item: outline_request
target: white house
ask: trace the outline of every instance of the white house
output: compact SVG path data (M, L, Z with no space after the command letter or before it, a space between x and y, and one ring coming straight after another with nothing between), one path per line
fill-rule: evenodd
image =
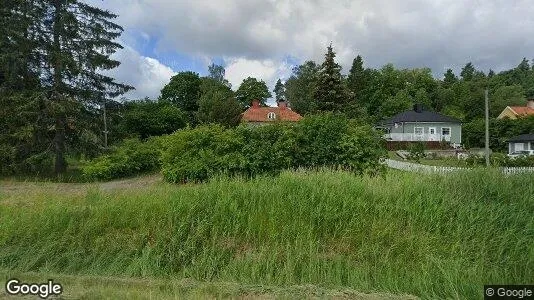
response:
M509 154L525 150L534 150L534 134L524 134L512 138L508 140L509 146Z

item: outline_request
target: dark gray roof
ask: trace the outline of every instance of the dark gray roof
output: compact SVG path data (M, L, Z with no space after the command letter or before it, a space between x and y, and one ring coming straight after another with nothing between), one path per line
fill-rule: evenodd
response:
M461 123L461 121L455 118L450 117L439 113L423 110L417 113L415 110L407 110L381 122L379 122L383 125L398 123L407 122L433 122L456 123Z
M512 138L507 141L511 142L527 142L534 141L534 134L524 134Z

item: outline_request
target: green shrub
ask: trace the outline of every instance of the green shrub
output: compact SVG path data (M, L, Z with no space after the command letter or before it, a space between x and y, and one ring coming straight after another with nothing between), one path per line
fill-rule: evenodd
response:
M240 126L237 131L239 135L243 137L244 145L241 152L247 163L245 167L244 174L251 176L264 173L275 174L284 169L293 168L296 164L295 154L298 149L295 127L290 124L272 124L274 125L254 127Z
M244 144L243 139L235 130L226 129L219 125L208 125L189 129L181 130L166 138L163 143L165 150L162 156L163 167L162 172L166 181L176 182L203 181L218 173L226 173L230 175L241 173L244 168L245 163L245 159L241 154L241 150Z
M162 159L164 179L171 182L193 182L204 181L218 174L253 176L260 174L276 174L286 169L328 167L333 168L341 167L359 174L378 174L383 168L379 160L387 154L378 135L371 127L351 125L346 118L330 114L308 118L300 123L282 123L252 127L243 125L235 129L226 129L218 125L201 126L196 128L178 131L166 139Z
M143 101L133 101L126 104L122 124L122 128L125 134L145 139L151 136L159 136L171 133L186 126L186 116L178 107L169 102L163 101L141 100Z
M425 148L425 144L422 142L418 142L414 143L410 143L408 147L409 154L409 158L414 160L417 162L419 162L421 158L424 158L425 156L425 152L424 154Z
M91 180L106 180L134 175L154 171L158 169L160 165L161 147L161 142L162 138L152 138L147 141L143 142L137 139L132 139L126 140L116 147L112 149L110 153L97 158L90 161L82 167L82 172L84 177Z
M509 158L506 154L500 153L493 153L490 157L490 165L496 167L534 167L534 156L522 156L514 158ZM476 155L470 155L466 160L466 164L471 167L484 166L486 165L485 158L484 156Z

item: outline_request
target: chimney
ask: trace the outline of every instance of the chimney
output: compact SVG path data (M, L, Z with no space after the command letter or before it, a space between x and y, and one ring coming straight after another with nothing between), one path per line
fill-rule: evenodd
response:
M423 112L423 105L421 104L414 104L413 109L415 112L419 113Z
M258 100L253 100L252 103L252 108L259 108L260 106L260 101Z
M530 109L534 109L534 98L530 98L532 99L528 99L527 102L527 107L532 108Z
M281 100L277 102L278 107L283 110L287 108L287 104L285 100Z

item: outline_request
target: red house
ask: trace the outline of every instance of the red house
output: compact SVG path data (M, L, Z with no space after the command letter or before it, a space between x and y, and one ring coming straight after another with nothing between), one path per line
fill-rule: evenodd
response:
M251 107L248 108L242 115L241 121L253 125L262 125L278 121L283 121L296 122L303 118L297 113L293 111L288 107L286 101L279 101L277 107L264 107L260 106L260 102L258 100L254 100Z

